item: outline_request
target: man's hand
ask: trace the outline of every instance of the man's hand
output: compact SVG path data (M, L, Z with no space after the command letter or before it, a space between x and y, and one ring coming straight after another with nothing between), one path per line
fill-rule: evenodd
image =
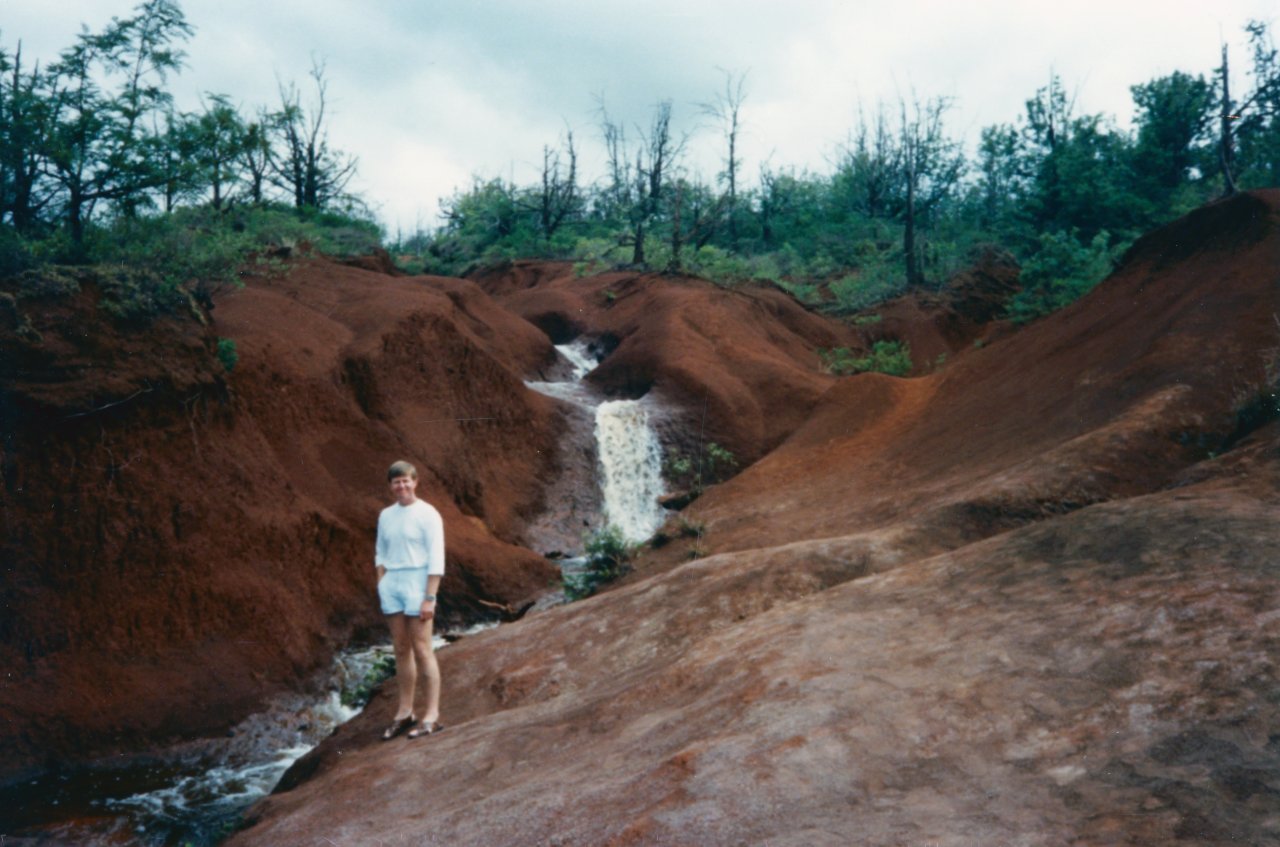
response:
M433 619L437 600L433 599L424 600L420 609L420 617L425 620Z

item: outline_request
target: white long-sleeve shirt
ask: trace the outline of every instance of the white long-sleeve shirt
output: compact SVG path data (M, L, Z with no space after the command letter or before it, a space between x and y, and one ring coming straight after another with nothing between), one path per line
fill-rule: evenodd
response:
M445 571L444 531L442 518L436 509L421 499L417 499L407 507L395 503L381 511L378 522L375 558L375 565L391 570L427 567L429 575L443 575Z

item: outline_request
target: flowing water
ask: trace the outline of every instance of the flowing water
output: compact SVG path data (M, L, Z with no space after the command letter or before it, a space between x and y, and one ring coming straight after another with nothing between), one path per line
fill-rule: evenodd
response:
M582 379L597 365L586 342L579 340L566 345L557 345L556 350L573 366L571 378L563 381L526 383L530 388L594 411L594 436L596 441L597 463L596 474L602 497L602 511L605 522L617 528L628 541L639 542L648 539L662 524L665 515L657 500L663 493L661 446L651 424L651 403L649 399L605 401L591 392Z
M225 738L195 741L153 754L106 761L72 772L55 773L5 790L0 796L0 846L10 837L28 835L37 843L81 846L133 844L172 847L204 847L218 843L233 830L246 807L269 793L290 765L361 710L351 704L376 667L391 651L389 644L341 652L321 682L311 693L286 695L231 729ZM444 647L448 641L437 635L436 648Z
M616 527L629 542L646 541L662 524L665 517L657 499L663 494L662 455L658 438L649 423L649 411L642 399L610 401L599 404L596 413L596 433L599 449L605 516L608 523Z

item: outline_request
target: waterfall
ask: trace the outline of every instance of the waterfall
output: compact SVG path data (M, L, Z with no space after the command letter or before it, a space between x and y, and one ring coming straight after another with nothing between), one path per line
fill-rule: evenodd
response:
M663 493L661 447L650 424L643 400L619 400L601 403L596 410L596 434L598 443L605 515L608 522L617 528L629 542L646 541L662 524L664 517L658 499Z
M650 422L651 399L604 401L592 392L582 380L597 364L585 341L580 339L555 348L572 367L570 380L526 383L531 389L571 403L579 409L593 414L596 462L593 492L599 499L597 507L606 522L616 527L628 541L637 542L648 539L664 521L663 512L657 501L663 492L661 447ZM589 514L589 509L579 509L572 514ZM573 497L581 497L586 493L579 490Z

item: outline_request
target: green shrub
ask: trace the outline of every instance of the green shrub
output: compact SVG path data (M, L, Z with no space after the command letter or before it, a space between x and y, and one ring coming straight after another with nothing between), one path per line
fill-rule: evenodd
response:
M811 282L800 282L787 279L778 279L774 282L778 287L792 295L799 302L808 306L815 306L823 302L818 286Z
M678 522L678 532L681 537L696 537L700 538L705 532L705 525L703 522L690 520L683 516L681 516Z
M0 276L14 276L33 267L39 263L39 259L31 242L18 234L11 226L0 226Z
M215 208L207 206L179 208L171 213L115 218L107 224L86 226L82 245L74 245L62 228L38 239L26 239L0 225L0 274L13 275L25 271L35 279L51 279L56 265L95 265L103 293L102 308L119 318L136 322L191 306L191 293L204 300L222 287L239 285L242 273L276 274L286 266L282 257L306 246L333 255L365 254L380 246L381 231L375 222L355 215L330 211L297 211L286 206ZM46 289L35 296L51 296L58 292Z
M909 346L903 342L883 340L874 343L871 352L864 356L857 356L848 348L836 348L819 352L823 371L837 375L847 375L866 372L874 372L897 376L904 376L910 372L912 368Z
M714 484L729 478L739 465L736 456L729 450L713 442L709 442L694 455L675 448L669 448L663 464L663 477L674 487L686 490L695 496L701 493L706 485Z
M219 361L228 373L232 372L238 361L238 355L234 339L220 337L217 341L217 350L216 354Z
M877 260L859 269L857 273L844 275L830 283L829 287L836 300L835 312L857 311L877 305L900 295L906 290L906 282L900 262Z
M190 302L186 292L174 278L167 278L147 269L130 266L120 266L101 275L98 280L103 295L99 304L104 311L121 320L132 322L145 322L158 315L173 314Z
M1041 233L1038 238L1038 247L1022 266L1020 278L1022 290L1011 299L1007 308L1007 316L1016 323L1024 323L1067 306L1087 293L1111 271L1114 257L1119 248L1108 247L1109 236L1106 232L1100 232L1087 244L1082 244L1074 231Z
M341 692L340 699L342 704L350 708L361 708L366 705L376 689L387 679L395 674L395 658L393 654L388 653L378 657L374 662L361 681L352 689Z
M586 569L578 574L566 574L563 578L565 595L570 601L592 596L601 586L619 578L630 570L630 561L634 558L639 546L628 542L616 526L607 525L588 537L585 544Z
M575 261L574 268L575 276L585 276L606 271L625 261L624 248L620 246L616 238L580 238L575 241L570 252L571 258ZM626 248L628 258L630 248Z

